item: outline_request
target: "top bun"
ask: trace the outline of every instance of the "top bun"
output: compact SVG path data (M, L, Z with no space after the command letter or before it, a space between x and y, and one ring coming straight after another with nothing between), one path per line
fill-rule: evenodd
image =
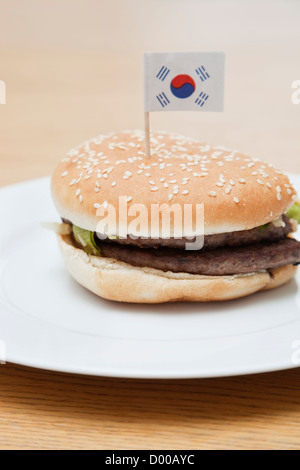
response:
M140 131L125 131L96 137L69 151L59 164L52 178L52 191L55 204L61 217L86 230L97 231L98 220L97 209L102 205L113 204L118 214L119 196L125 196L129 208L133 204L143 204L150 210L151 204L179 204L183 208L184 204L204 204L205 216L205 235L247 230L263 225L275 220L288 210L296 198L296 193L290 182L288 177L268 163L222 147L216 147L174 134L159 132L151 134L151 159L146 159L144 133ZM178 227L173 227L169 236L176 236ZM150 234L138 232L141 237ZM188 232L181 236L190 236ZM119 227L126 231L126 227Z

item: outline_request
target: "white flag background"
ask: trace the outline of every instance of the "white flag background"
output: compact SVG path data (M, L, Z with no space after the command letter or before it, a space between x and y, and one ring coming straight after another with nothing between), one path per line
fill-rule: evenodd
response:
M160 111L223 111L224 105L225 54L221 52L177 52L173 53L144 53L144 88L145 112Z

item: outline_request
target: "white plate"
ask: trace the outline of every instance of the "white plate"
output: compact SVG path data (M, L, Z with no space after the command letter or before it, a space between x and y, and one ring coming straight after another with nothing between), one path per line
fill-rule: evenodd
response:
M42 179L0 189L0 344L3 353L5 344L7 361L39 368L86 374L125 377L162 378L211 377L245 374L278 370L295 367L300 364L300 278L277 290L257 294L237 301L209 304L175 304L148 306L119 304L102 300L87 291L70 278L64 266L53 234L40 227L40 222L59 220L50 198L49 179ZM293 180L300 192L300 176L293 176Z

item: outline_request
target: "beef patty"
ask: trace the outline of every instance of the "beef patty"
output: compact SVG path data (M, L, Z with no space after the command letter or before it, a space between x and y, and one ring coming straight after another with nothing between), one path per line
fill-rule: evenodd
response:
M285 227L277 227L271 223L265 226L256 228L249 230L205 236L204 241L204 249L214 249L219 247L232 246L239 246L252 244L272 240L272 241L279 240L284 238L293 231L293 225L290 219L284 215L283 220L285 224ZM179 239L161 239L141 238L135 239L128 238L126 239L116 239L111 242L115 244L136 246L142 248L155 248L164 247L181 249L185 249L186 243L192 241L185 238Z
M137 267L145 267L154 268L165 272L169 271L177 273L186 273L215 276L221 275L243 274L272 269L291 264L295 265L300 263L300 242L290 238L286 238L277 241L258 243L250 245L237 247L233 249L229 247L220 248L212 250L188 251L161 247L156 249L145 249L129 246L121 246L115 243L98 242L104 257L111 258L124 262Z

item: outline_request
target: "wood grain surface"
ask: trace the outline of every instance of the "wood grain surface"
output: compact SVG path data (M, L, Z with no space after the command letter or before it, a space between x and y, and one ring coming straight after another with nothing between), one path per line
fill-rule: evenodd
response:
M299 449L300 397L300 370L244 377L202 380L177 380L167 381L114 379L77 376L36 370L6 364L0 368L0 449L117 449L173 449Z
M154 129L174 130L210 142L240 149L272 162L289 171L299 172L300 141L299 137L300 107L291 104L291 82L299 78L300 28L300 4L291 0L258 2L173 0L115 0L110 3L103 0L44 0L46 2L12 0L0 3L1 26L0 31L0 80L5 80L7 87L7 104L0 107L0 186L50 174L59 159L70 147L98 133L143 126L142 91L142 50L226 50L227 56L226 111L220 114L190 113L160 113L150 117ZM283 372L245 377L203 380L128 380L86 377L43 371L8 364L0 366L0 449L295 449L300 449L300 369ZM199 18L203 7L206 13L206 22L199 29ZM187 28L178 36L179 21Z

